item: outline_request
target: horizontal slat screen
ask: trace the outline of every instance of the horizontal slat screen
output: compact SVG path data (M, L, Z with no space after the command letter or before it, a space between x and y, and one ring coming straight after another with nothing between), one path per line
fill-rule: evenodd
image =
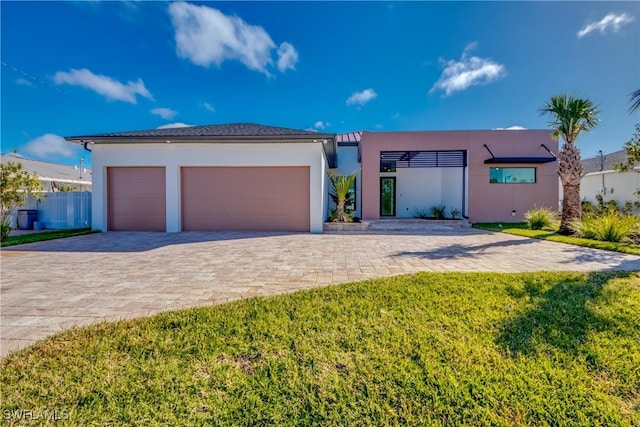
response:
M415 168L448 167L463 167L467 166L466 155L466 151L462 150L454 151L385 151L381 152L381 162L386 162L395 161L396 168Z

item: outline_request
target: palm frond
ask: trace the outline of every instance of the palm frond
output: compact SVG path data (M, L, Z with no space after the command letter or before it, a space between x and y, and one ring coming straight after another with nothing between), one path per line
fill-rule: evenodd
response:
M597 125L599 112L597 106L594 106L591 100L576 98L563 94L553 96L540 110L541 115L549 114L551 118L548 124L553 130L552 136L556 139L561 137L569 144L574 143L582 131L588 131Z
M332 173L328 173L336 198L341 199L346 199L349 194L357 176L354 174L346 176L337 176Z
M632 113L640 109L640 90L635 90L630 96L632 105L629 109L629 112Z

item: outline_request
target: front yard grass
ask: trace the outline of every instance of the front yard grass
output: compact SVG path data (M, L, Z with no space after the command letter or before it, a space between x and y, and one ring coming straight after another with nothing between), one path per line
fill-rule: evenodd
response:
M57 239L62 238L88 234L92 233L91 228L83 228L80 229L56 230L10 236L4 241L0 243L1 247L31 243L40 241Z
M484 230L500 232L527 237L586 247L606 250L636 255L640 255L640 246L628 243L610 242L561 235L549 230L533 230L529 229L526 223L474 223L472 227Z
M640 425L640 272L618 273L437 274L427 273L366 281L268 298L256 298L218 306L163 313L153 317L72 329L0 360L1 409L5 420L14 421L25 411L54 411L71 425L397 425Z

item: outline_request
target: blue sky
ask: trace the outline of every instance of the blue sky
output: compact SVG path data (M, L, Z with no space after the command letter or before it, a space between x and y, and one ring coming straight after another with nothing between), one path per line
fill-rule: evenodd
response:
M162 2L128 1L21 2L2 1L1 6L1 140L3 153L15 149L25 156L70 164L91 163L90 154L60 137L115 131L151 129L161 126L248 122L336 133L358 130L434 130L510 128L546 128L547 120L538 110L551 95L565 93L593 100L601 108L601 124L578 141L584 157L592 157L598 149L614 152L630 139L640 115L629 115L629 93L640 88L640 2Z

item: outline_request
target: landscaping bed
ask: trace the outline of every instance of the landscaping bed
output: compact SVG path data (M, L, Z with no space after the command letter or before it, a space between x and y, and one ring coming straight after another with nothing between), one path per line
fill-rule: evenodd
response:
M612 251L636 255L640 255L640 246L635 244L619 242L611 242L561 235L552 230L531 230L526 223L475 223L471 226L475 228L489 231L502 232L509 234L563 243L592 248Z

